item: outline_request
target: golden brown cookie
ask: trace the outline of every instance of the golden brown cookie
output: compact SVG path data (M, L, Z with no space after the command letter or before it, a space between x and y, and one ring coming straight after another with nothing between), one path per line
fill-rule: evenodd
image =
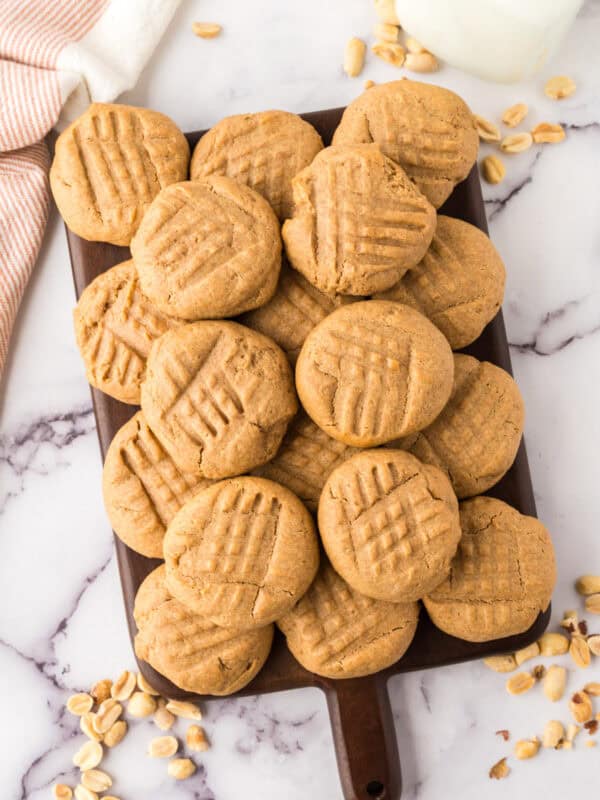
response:
M457 499L445 474L435 467L423 464L405 451L382 448L359 452L337 467L329 476L321 493L318 516L319 528L324 547L334 568L352 588L370 597L391 602L405 602L416 601L432 590L447 577L461 535Z
M420 261L430 244L436 225L435 210L398 165L383 155L377 146L360 145L325 148L293 181L295 207L292 217L283 224L282 233L288 258L293 266L322 292L355 295L367 295L390 288L412 267Z
M523 515L502 501L488 497L477 497L460 504L462 538L448 578L423 600L433 623L446 633L468 641L479 642L515 635L528 629L540 613L548 607L556 578L556 570L553 546L548 532L539 520Z
M307 590L318 568L319 554L315 528L310 514L297 497L284 487L265 479L246 476L219 482L201 491L182 508L169 525L164 541L164 553L169 591L189 608L217 624L225 627L254 628L270 623L288 611Z
M366 597L353 589L337 574L327 562L323 561L317 576L308 591L292 610L278 620L277 624L286 637L288 647L300 664L313 673L336 679L366 676L392 665L402 657L410 645L417 627L419 608L417 603L390 603Z
M457 496L461 498L483 493L498 482L513 464L521 439L524 423L524 404L518 388L512 377L504 370L488 362L482 362L470 356L455 353L455 378L451 396L446 406L434 422L415 436L398 443L424 462L435 465L447 472Z
M129 260L113 267L101 274L85 288L74 311L74 324L77 343L86 368L86 376L90 384L122 402L136 404L140 403L140 387L145 375L147 357L153 342L166 331L182 323L163 314L142 294L133 261Z
M115 104L94 103L58 137L50 177L52 192L60 213L69 228L86 240L108 242L118 245L128 245L150 203L160 190L187 177L189 150L186 138L172 121L164 115L147 109Z
M202 181L188 181L173 185L160 192L149 208L131 244L131 250L144 292L164 313L189 320L229 317L257 307L268 301L275 291L281 264L281 241L278 220L268 204L259 194L229 178L216 176Z
M271 110L258 113L241 114L224 118L203 136L195 147L190 168L192 180L212 175L224 175L249 186L263 196L270 204L281 221L291 215L293 204L291 180L296 174L310 163L323 146L321 138L314 128L295 114L277 110Z
M114 531L120 539L132 549L150 558L162 558L163 551L162 545L166 527L176 513L195 492L211 484L209 480L180 470L162 447L148 426L142 412L138 412L116 433L107 452L103 472L103 492L106 511Z
M134 616L138 630L134 644L137 657L143 660L184 691L201 694L228 695L243 688L251 681L263 666L269 654L273 636L273 625L249 631L240 629L219 627L192 611L173 597L167 589L165 579L165 566L161 565L148 575L139 588L135 599Z
M311 511L316 511L322 489L328 476L333 469L358 451L354 448L332 438L320 428L301 410L292 421L277 453L271 461L255 470L253 474L270 479L286 487L296 494Z
M354 298L322 292L306 280L303 275L287 266L284 261L276 291L271 300L261 307L245 314L240 320L245 325L270 337L283 349L291 363L295 364L302 345L307 335L317 324L337 307L354 301Z
M331 436L347 444L360 447L370 447L390 441L398 436L417 431L430 424L446 404L452 388L453 372L452 352L446 339L432 323L413 309L393 302L378 300L369 300L342 307L325 318L306 338L296 365L296 385L302 404L315 423Z
M485 327L496 315L502 303L505 283L505 268L499 254L486 234L469 223L439 214L435 235L427 252L419 264L407 272L401 281L378 297L412 306L430 319L445 335L453 349L463 348L477 339Z
M274 456L285 433L288 423L298 410L291 370L283 352L268 338L237 323L221 321L204 321L183 326L164 335L153 346L148 359L146 378L142 386L141 403L146 420L165 449L181 470L210 478L221 478L244 473L266 462Z
M478 136L470 109L460 97L447 89L429 84L403 79L371 87L348 106L333 137L333 145L345 145L375 142L385 155L399 163L425 196L437 209L447 199L456 184L466 178L477 157L478 147Z

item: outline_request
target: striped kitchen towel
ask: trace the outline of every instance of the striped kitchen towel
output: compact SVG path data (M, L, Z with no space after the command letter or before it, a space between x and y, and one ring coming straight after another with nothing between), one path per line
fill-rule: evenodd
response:
M10 335L22 296L38 254L47 220L50 201L48 181L49 156L44 137L55 126L61 128L81 113L91 101L109 102L134 85L181 0L0 0L0 379L6 362Z

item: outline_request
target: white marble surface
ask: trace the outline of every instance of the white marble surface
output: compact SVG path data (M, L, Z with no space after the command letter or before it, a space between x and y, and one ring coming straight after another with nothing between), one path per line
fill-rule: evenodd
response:
M111 537L100 500L100 463L88 388L75 346L70 315L74 299L64 231L54 215L18 322L0 408L0 672L1 678L0 779L3 799L46 798L57 775L74 782L69 759L81 739L75 721L61 708L68 693L134 664L126 631ZM560 563L554 613L576 603L571 584L577 573L600 570L600 453L600 227L600 1L588 0L561 52L534 82L520 86L489 85L445 67L434 79L460 92L474 109L492 118L513 101L529 102L533 120L560 120L568 129L567 142L507 158L508 178L499 187L485 189L491 234L506 261L509 274L505 310L515 372L528 406L527 439L540 516L552 531ZM300 3L260 0L250 3L201 0L184 3L139 84L125 99L165 111L185 129L207 127L225 114L274 107L298 111L343 105L361 91L362 80L348 80L340 70L342 48L349 35L367 35L373 22L369 0L304 0ZM519 699L506 696L502 678L475 663L394 678L389 685L404 773L405 799L437 800L441 797L563 798L597 785L600 749L542 753L534 762L515 762L509 780L491 783L487 768L510 749L493 732L508 727L515 738L537 734L550 716L567 721L566 704L551 708L539 690ZM113 792L123 800L296 800L341 798L324 699L315 689L277 695L213 702L206 706L206 726L213 744L194 779L176 786L166 778L164 765L144 756L150 723L140 725L106 761L106 769L117 778ZM543 79L561 72L575 77L578 93L561 103L550 102L542 93ZM192 19L218 20L225 26L224 36L212 42L199 41L189 33ZM364 76L379 81L395 78L396 70L370 57ZM599 665L585 679L600 679Z

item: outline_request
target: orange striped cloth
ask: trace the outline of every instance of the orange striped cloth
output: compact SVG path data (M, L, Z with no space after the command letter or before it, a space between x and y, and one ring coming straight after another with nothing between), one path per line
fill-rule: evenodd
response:
M50 200L48 180L49 156L44 137L60 120L66 123L82 111L91 100L107 102L133 86L177 7L179 0L0 0L0 378L6 361L10 336L19 305L39 251L47 221Z

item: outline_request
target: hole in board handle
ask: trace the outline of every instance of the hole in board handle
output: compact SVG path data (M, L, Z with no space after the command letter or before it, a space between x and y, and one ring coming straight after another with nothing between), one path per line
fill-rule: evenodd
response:
M385 796L386 796L384 784L377 780L373 780L368 783L366 787L367 794L375 800L384 800Z

